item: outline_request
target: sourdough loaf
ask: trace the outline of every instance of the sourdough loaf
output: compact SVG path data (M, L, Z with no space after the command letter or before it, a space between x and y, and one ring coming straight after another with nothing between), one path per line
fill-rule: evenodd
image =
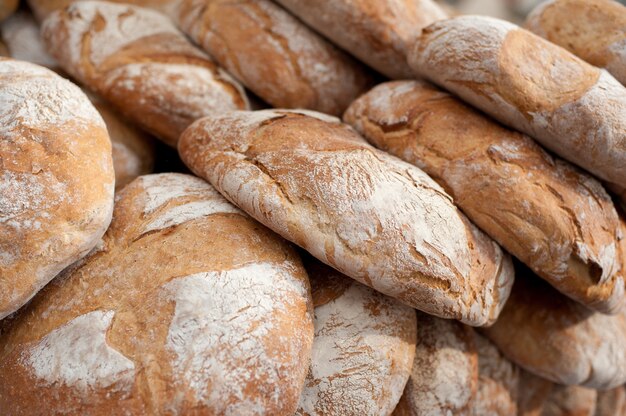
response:
M67 266L81 258L94 247L109 225L113 204L114 175L111 157L111 144L103 120L79 88L47 69L28 63L2 58L0 62L0 232L0 319L15 311Z
M513 280L510 258L493 242L468 221L453 205L450 197L421 170L371 147L358 134L335 118L314 112L279 110L234 112L196 121L181 137L179 151L184 162L198 175L208 180L228 199L268 227L307 250L318 259L366 285L416 308L441 317L458 319L470 325L485 325L494 321L506 299Z
M409 63L415 72L442 86L502 122L526 133L554 152L607 181L626 188L626 88L605 71L592 66L565 50L513 24L493 18L473 16L463 16L435 23L425 29L409 55Z
M190 43L167 17L155 11L134 6L97 1L82 1L51 14L42 24L42 34L48 51L52 54L68 73L112 104L122 114L174 147L181 132L196 119L218 112L247 108L248 104L243 89L206 55Z
M578 386L555 386L544 407L543 416L594 416L596 408L597 392L596 390L586 388Z
M619 272L621 261L617 248L618 217L612 201L599 182L568 163L550 156L527 136L505 128L446 93L427 83L418 81L397 81L379 85L355 101L343 118L375 146L421 168L441 185L470 219L505 248L561 292L593 309L614 313L618 311L624 296L624 282Z
M199 414L293 415L308 367L313 335L312 304L308 280L297 254L287 243L231 205L203 180L188 175L164 174L139 177L118 194L112 225L94 251L55 280L9 323L0 341L0 410L10 415L59 414L109 415L114 414Z

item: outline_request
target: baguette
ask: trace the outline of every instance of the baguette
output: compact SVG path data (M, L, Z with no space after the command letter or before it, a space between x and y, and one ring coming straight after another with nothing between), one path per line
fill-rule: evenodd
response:
M100 415L226 414L293 415L308 368L313 337L312 301L306 272L292 247L224 200L212 187L196 177L178 174L140 176L118 195L113 222L98 246L90 255L66 271L5 326L0 345L0 404L3 414L19 415L51 414Z
M198 118L223 111L248 108L248 103L242 88L207 56L188 41L174 26L167 17L154 11L133 6L97 1L82 1L51 14L42 24L42 33L47 49L69 74L109 102L122 114L171 146L175 146L179 136L185 128Z
M394 79L412 78L412 72L407 63L408 48L424 27L435 21L449 17L433 0L319 0L315 1L303 0L278 0L279 3L317 31L330 39L336 44L387 77Z
M0 320L22 306L62 270L88 253L104 233L109 224L113 207L114 177L111 155L111 144L103 120L79 88L47 69L28 63L0 57L0 117L2 121L0 131Z
M498 246L475 227L453 205L451 199L439 186L420 170L371 147L350 128L333 117L306 111L266 110L254 112L234 112L197 121L180 137L179 150L182 159L193 172L211 182L222 194L256 219L289 240L302 247L318 259L360 282L416 308L440 317L458 319L470 325L487 325L495 320L508 295L513 279L511 260Z
M326 41L276 4L268 0L243 0L234 2L229 0L182 0L178 21L183 30L221 65L254 93L274 107L285 108L305 108L339 116L355 98L366 90L371 80L364 67Z
M561 292L591 308L606 313L616 313L621 305L624 293L624 282L619 272L621 261L617 248L619 221L612 201L599 182L564 161L551 157L528 137L503 127L444 92L422 81L398 81L379 85L353 103L343 118L374 145L422 169L442 186L471 220L506 249Z
M626 86L626 7L616 1L608 0L550 0L542 3L535 8L528 17L525 26L529 30L542 37L568 50L593 65L607 69L617 80Z
M596 408L597 395L597 391L579 386L555 386L544 407L543 416L594 416Z
M626 188L626 88L606 72L594 67L561 48L537 36L510 23L487 17L463 16L429 25L417 40L409 56L409 64L416 73L442 86L503 123L529 135L560 156L582 167L604 180Z

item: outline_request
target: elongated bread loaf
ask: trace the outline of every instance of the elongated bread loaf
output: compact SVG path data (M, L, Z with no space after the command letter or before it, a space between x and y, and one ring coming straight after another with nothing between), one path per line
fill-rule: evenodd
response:
M114 176L111 155L111 144L103 120L79 88L47 69L28 63L1 58L0 63L0 193L0 319L15 311L67 266L84 256L92 249L108 227L113 207Z
M511 23L487 17L463 16L429 25L417 40L409 56L409 63L415 72L442 86L502 122L528 134L549 149L609 182L626 188L626 88L606 72L592 66L565 50Z
M529 30L542 37L568 50L588 62L598 67L605 68L622 84L626 84L626 7L616 1L608 0L550 0L539 4L528 17L525 26Z
M389 416L398 402L409 377L415 354L416 330L416 315L414 310L357 282L312 259L304 263L311 281L315 314L315 336L313 344L311 363L296 415L309 416L353 416L372 415Z
M178 20L182 29L221 65L247 87L272 106L282 108L304 108L340 116L351 101L367 89L371 80L364 67L311 30L279 6L269 0L243 0L234 2L229 0L183 0Z
M111 226L95 250L44 289L24 311L6 323L0 342L0 407L3 413L17 416L41 414L132 415L194 414L205 415L294 415L310 359L313 331L312 305L308 278L295 251L284 241L227 202L206 181L184 174L145 175L131 183L119 194Z
M379 85L353 103L343 118L374 145L421 168L441 185L474 223L561 292L591 308L604 312L617 312L623 300L624 282L619 272L621 260L617 251L618 217L612 201L599 182L566 162L550 157L531 138L505 128L437 88L421 81L398 81Z
M43 21L48 15L57 10L63 9L73 3L87 0L27 0L28 4L38 20ZM151 8L159 11L169 16L175 16L180 0L106 0L113 3L120 3L129 4L141 7Z
M578 386L555 386L544 407L543 416L595 416L597 397L597 391L595 390Z
M184 162L198 175L208 180L225 196L262 223L305 249L319 259L358 281L416 308L441 317L458 319L470 325L485 325L493 322L506 299L513 280L511 260L498 246L475 227L455 208L449 196L421 170L373 148L351 129L333 117L306 111L267 110L254 112L236 112L203 119L193 124L181 137L179 151Z
M412 78L412 72L406 60L408 49L424 27L435 21L447 18L447 14L433 0L318 0L314 1L304 0L278 0L278 2L313 28L347 51L378 71L393 79Z
M559 384L572 385L581 385L592 388L607 389L626 383L626 308L622 309L618 315L611 316L593 312L561 295L539 279L534 277L531 272L519 269L518 273L519 277L505 308L494 326L483 331L507 357L528 371Z
M68 73L107 100L122 114L174 147L181 132L196 119L218 112L247 108L248 104L243 89L204 53L192 45L167 17L151 10L133 6L96 1L83 1L71 5L66 9L54 12L43 23L42 34L48 50Z

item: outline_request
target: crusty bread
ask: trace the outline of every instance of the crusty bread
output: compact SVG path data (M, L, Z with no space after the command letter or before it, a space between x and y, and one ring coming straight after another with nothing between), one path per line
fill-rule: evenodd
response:
M279 6L269 0L183 0L180 10L179 23L182 29L220 64L247 87L272 106L282 108L302 108L315 110L334 115L341 115L350 102L367 89L371 80L364 67L311 30Z
M110 221L113 205L114 174L111 158L111 145L103 120L79 88L47 69L28 63L2 58L0 62L0 116L1 120L0 137L0 320L23 305L38 291L68 265L76 261L90 251L105 231Z
M97 1L82 1L51 14L42 24L42 34L48 50L68 73L108 101L122 114L174 147L181 132L196 119L218 112L247 108L248 104L244 92L238 83L217 66L208 56L192 45L167 17L155 11L134 6Z
M451 415L469 415L473 407L473 401L477 393L478 377L478 359L474 337L474 332L471 328L454 321L441 319L418 312L417 331L417 348L411 376L408 382L401 400L392 416Z
M111 226L94 252L56 279L9 323L0 341L0 407L3 413L16 416L41 414L134 415L190 414L293 415L308 367L313 337L312 303L307 276L295 251L284 241L228 203L206 181L184 174L159 174L140 177L119 193Z
M416 318L414 310L357 282L312 259L304 263L311 281L315 315L315 336L313 344L311 363L296 415L307 416L335 416L390 415L400 398L409 376L415 355L416 329Z
M396 81L379 85L353 103L343 118L375 146L421 168L441 185L470 219L505 248L563 293L591 308L604 312L617 313L623 300L624 282L619 272L621 261L617 251L618 217L612 201L599 182L568 163L550 156L528 137L505 128L446 93L427 83L418 81Z
M470 325L485 325L494 322L507 297L513 280L511 260L498 246L475 227L455 208L449 196L421 170L373 148L349 127L333 117L308 111L265 110L254 112L235 112L199 120L184 132L179 143L181 158L192 171L211 182L223 195L259 221L343 273L383 293L396 298L413 307L441 317L458 319Z
M609 390L597 392L596 408L595 411L594 416L622 416L626 415L626 387L620 385L619 387Z
M605 68L621 83L626 85L626 7L616 1L608 0L550 0L542 3L535 8L528 17L525 25L527 29L544 38L568 50L588 62L598 67Z
M565 50L513 24L493 18L473 16L463 16L435 23L425 29L409 55L409 63L415 72L449 90L502 122L528 134L549 149L609 182L626 188L626 88L606 72L592 66Z
M572 385L577 384L592 388L607 389L626 383L626 307L617 315L611 316L593 312L561 295L544 282L533 276L531 272L520 268L517 272L519 277L508 301L497 322L491 327L483 331L499 348L507 357L528 371L559 384Z
M597 395L598 391L578 386L555 386L545 405L541 416L594 416L596 407Z
M412 78L412 72L406 61L408 48L424 27L435 21L447 18L447 14L432 0L302 0L278 0L278 2L313 28L356 57L378 71L393 79Z
M19 0L0 0L0 20L2 20L6 18L12 14L17 8L19 4Z
M548 380L544 379L524 370L520 370L517 395L517 416L541 416L546 402L554 387L554 383Z
M41 23L48 15L57 10L60 10L65 8L72 3L86 0L26 0L36 17ZM152 8L170 16L175 16L180 0L108 0L108 2L130 4L141 7Z

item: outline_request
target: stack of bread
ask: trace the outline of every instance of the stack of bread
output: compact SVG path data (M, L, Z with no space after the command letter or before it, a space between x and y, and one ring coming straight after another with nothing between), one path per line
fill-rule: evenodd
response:
M457 16L430 0L29 0L0 2L0 153L0 415L185 415L416 416L421 415L626 416L626 216L626 41L626 8L613 0L547 0L529 15L526 28L484 16Z

